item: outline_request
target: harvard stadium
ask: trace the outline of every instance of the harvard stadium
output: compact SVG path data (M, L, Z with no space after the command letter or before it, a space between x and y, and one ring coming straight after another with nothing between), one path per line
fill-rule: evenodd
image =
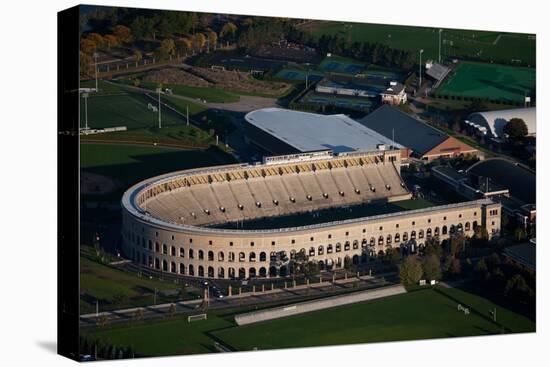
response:
M173 172L140 182L126 191L122 199L124 253L138 263L161 271L188 276L224 279L287 276L290 271L289 262L302 250L311 261L317 261L322 269L342 268L346 260L358 265L390 247L422 246L428 238L435 236L443 240L455 233L463 232L467 236L472 235L476 226L484 226L492 238L498 235L500 228L500 205L487 199L336 221L332 220L303 226L281 226L277 228L246 229L228 225L302 214L311 216L323 210L405 200L411 197L400 175L401 149L383 149L366 152L354 152L334 154L330 151L320 151L263 158L263 163L230 165ZM293 222L303 224L299 219Z

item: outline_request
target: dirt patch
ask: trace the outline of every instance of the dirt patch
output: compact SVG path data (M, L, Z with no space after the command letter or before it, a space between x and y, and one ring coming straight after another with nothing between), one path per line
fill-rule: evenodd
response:
M144 77L144 81L157 83L183 85L193 87L212 87L226 90L239 91L250 93L257 93L276 96L284 93L291 87L291 83L277 82L268 82L255 79L247 72L236 71L216 70L207 68L193 67L185 70L173 67L150 72Z
M102 195L111 193L122 187L122 184L117 180L101 175L85 171L81 171L80 180L80 184L81 194L86 195Z
M165 69L157 70L149 73L148 75L144 77L144 81L157 83L170 84L176 84L194 87L210 87L214 84L207 81L202 78L181 69L175 68L167 68Z

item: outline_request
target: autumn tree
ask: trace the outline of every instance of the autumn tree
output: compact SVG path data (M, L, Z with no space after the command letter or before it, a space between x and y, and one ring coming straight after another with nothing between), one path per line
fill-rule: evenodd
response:
M104 37L97 33L90 33L86 38L92 41L96 44L96 48L99 49L101 49L105 47L105 41Z
M234 39L235 35L237 31L237 27L234 23L230 22L227 23L226 22L220 31L219 36L219 37L225 40Z
M104 41L107 48L109 50L118 46L119 45L119 41L117 37L112 34L109 34L104 36Z
M422 264L422 269L425 277L429 280L440 280L442 276L441 267L440 261L438 257L434 255L430 255L425 258Z
M176 41L176 49L177 53L182 55L187 53L191 51L193 46L191 40L188 38L181 38Z
M131 29L123 25L118 25L113 28L113 33L116 38L122 43L128 43L132 42L133 39Z
M422 265L415 256L407 256L403 262L400 266L399 270L399 274L400 280L403 285L412 285L417 284L422 277L423 272Z
M506 124L503 129L504 134L506 134L509 139L521 139L525 137L528 133L528 129L526 124L523 119L517 118L511 118Z
M84 53L88 55L90 55L97 50L97 44L92 40L88 38L82 38L80 41L80 50Z
M217 44L218 36L213 30L209 30L205 32L205 33L210 50L211 49L215 49Z
M194 35L193 36L191 40L192 40L192 45L195 50L201 50L204 46L206 42L206 38L204 34L200 33L198 33Z
M155 52L156 55L159 59L164 60L170 58L170 57L175 55L176 49L175 43L173 39L164 39L161 43L161 44L157 49Z

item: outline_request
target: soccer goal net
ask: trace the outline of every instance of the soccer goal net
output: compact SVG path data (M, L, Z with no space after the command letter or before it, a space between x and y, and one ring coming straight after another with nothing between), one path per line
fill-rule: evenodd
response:
M207 319L207 315L206 313L202 313L204 314L190 315L188 317L188 323L189 323L193 321L205 320Z

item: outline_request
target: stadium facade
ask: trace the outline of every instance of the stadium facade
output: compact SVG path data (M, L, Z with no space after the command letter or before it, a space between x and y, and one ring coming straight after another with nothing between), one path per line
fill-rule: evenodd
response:
M425 240L434 236L445 239L454 233L462 232L469 237L477 226L484 226L491 236L498 236L500 228L500 205L487 199L394 213L304 226L258 230L227 229L212 227L217 224L305 212L313 212L325 208L349 206L379 201L387 202L403 200L411 197L399 174L401 155L399 150L380 151L333 154L324 152L270 158L259 164L239 164L174 172L146 180L131 187L123 196L123 252L137 263L162 271L188 276L216 278L235 278L289 276L291 262L296 254L303 251L310 261L317 261L321 268L340 268L348 261L356 263L366 262L389 247L409 248L423 245Z

